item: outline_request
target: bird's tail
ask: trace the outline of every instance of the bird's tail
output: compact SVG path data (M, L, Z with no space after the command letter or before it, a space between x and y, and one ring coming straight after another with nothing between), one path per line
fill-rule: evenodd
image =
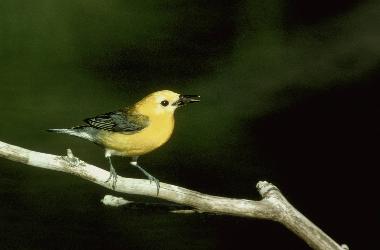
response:
M73 129L47 129L46 131L50 132L59 133L69 134L73 133Z
M96 135L94 129L90 127L86 126L78 126L68 129L47 129L48 132L52 132L56 133L67 134L69 135L78 137L92 141L95 141L96 139Z

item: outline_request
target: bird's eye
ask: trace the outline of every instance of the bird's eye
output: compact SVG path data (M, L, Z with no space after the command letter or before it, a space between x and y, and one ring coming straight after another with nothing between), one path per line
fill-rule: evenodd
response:
M161 101L161 105L165 107L166 106L170 103L166 100L162 100L164 101Z

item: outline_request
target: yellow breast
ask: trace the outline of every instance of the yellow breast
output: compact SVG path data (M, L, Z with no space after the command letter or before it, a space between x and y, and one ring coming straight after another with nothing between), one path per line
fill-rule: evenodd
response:
M160 116L151 117L150 120L149 126L140 131L133 134L129 134L120 132L101 131L98 136L101 142L105 148L112 151L112 154L124 156L139 156L147 153L159 147L169 140L174 128L174 117L171 115L162 115Z

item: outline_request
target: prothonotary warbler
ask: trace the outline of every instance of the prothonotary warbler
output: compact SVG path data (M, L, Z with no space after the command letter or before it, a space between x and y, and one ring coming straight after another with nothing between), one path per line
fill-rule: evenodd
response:
M155 182L157 189L157 196L160 188L158 180L142 168L137 162L139 157L163 145L171 136L174 126L174 113L176 109L189 103L200 102L200 96L196 95L183 95L167 90L155 92L147 96L132 106L121 108L120 110L99 115L92 118L88 118L83 121L87 124L65 129L49 129L48 131L67 134L85 139L104 147L105 151L105 157L108 159L110 167L110 175L106 182L110 182L114 190L117 180L117 174L112 164L111 159L112 155L131 157L130 164L143 172L151 182Z

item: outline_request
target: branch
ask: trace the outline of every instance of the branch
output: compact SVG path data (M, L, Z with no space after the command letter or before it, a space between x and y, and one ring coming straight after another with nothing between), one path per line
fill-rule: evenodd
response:
M193 208L193 211L260 219L264 219L276 221L282 224L306 242L311 248L324 250L331 249L338 250L349 249L346 245L339 245L315 225L299 212L286 200L277 187L265 181L261 181L257 184L257 188L263 200L258 201L220 197L204 194L177 186L164 183L160 183L160 191L158 196L157 194L156 185L149 182L149 180L126 178L119 176L114 190L127 194L140 195L163 199L184 206ZM67 156L61 156L37 152L0 142L0 156L7 159L32 166L69 173L80 177L109 189L112 189L111 185L105 182L108 178L109 172L80 160L73 155L70 149L67 150ZM176 210L180 213L192 210Z

